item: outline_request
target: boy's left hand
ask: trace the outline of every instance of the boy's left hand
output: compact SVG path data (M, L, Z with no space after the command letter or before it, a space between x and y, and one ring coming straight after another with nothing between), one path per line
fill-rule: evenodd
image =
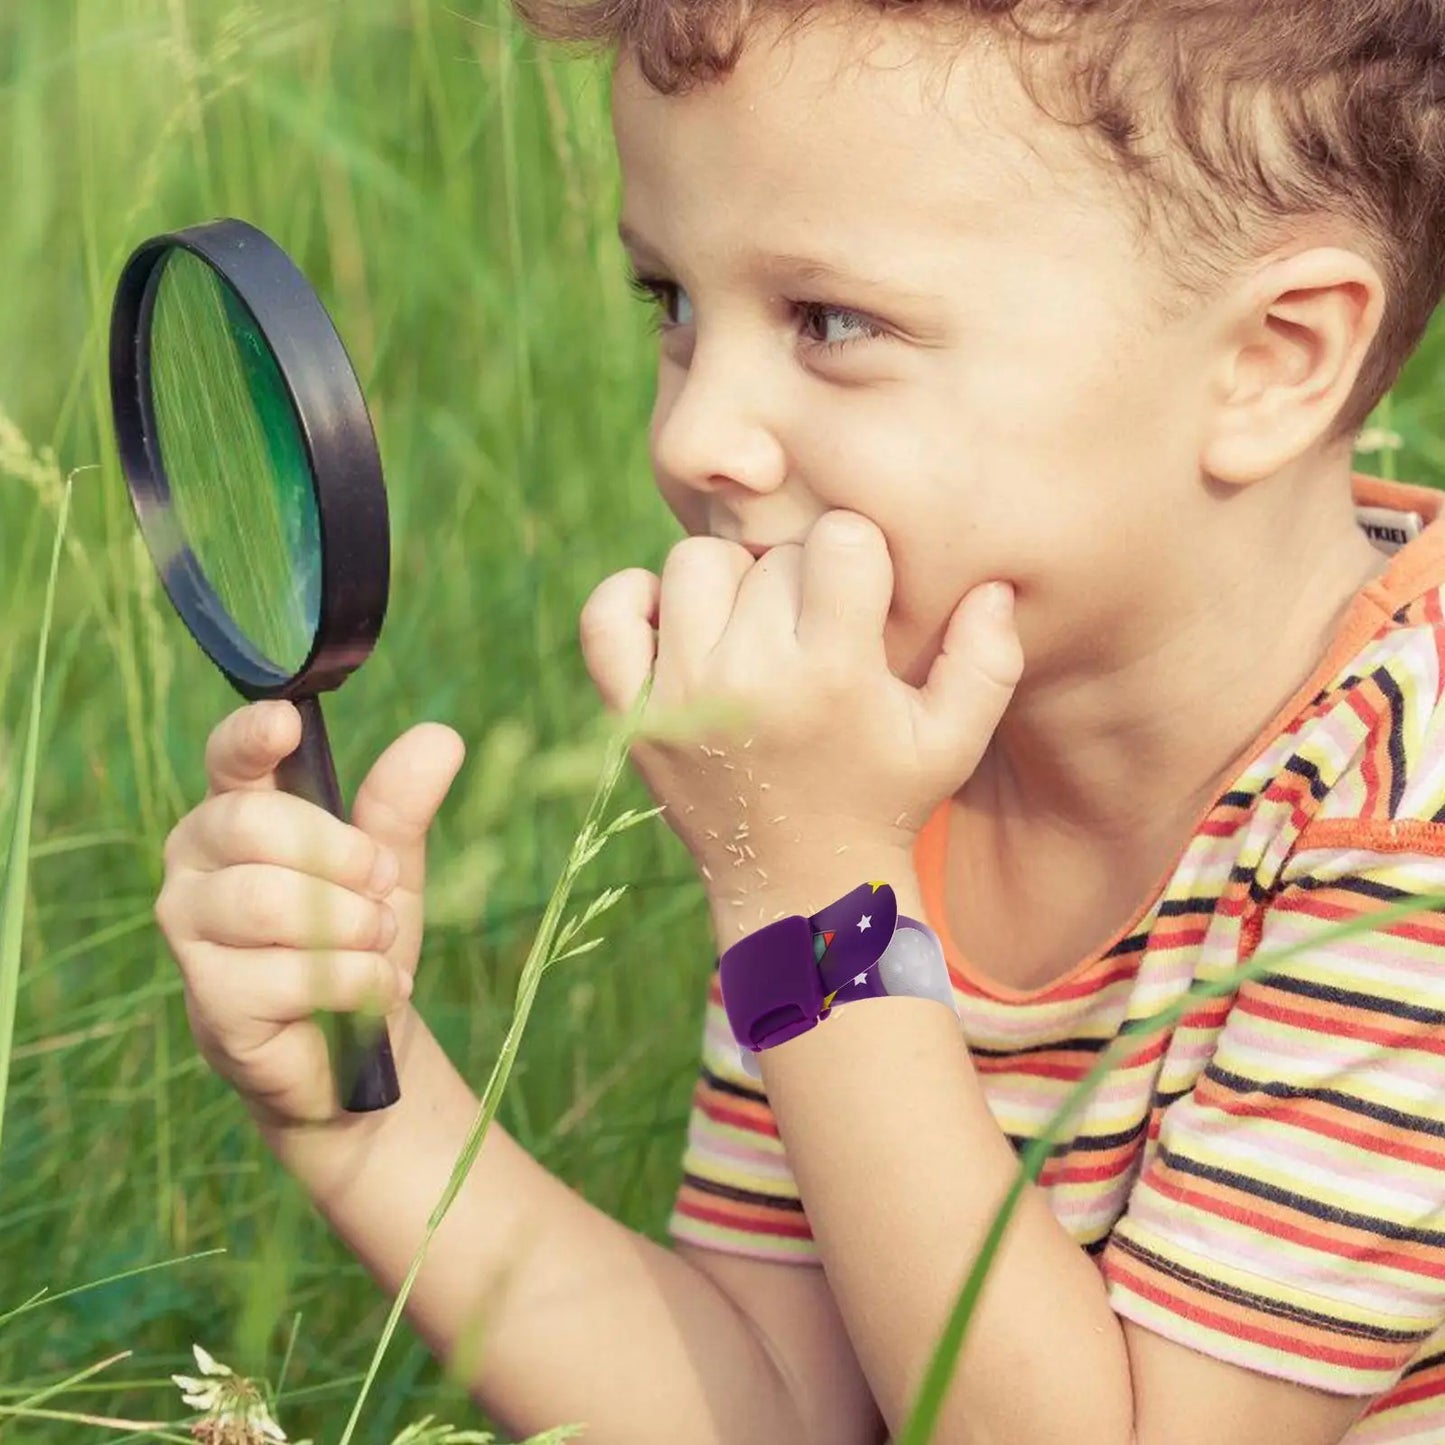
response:
M626 713L651 672L655 680L631 758L671 826L700 866L711 896L766 890L773 875L845 846L861 858L909 857L918 831L941 802L961 788L978 764L1022 674L1023 654L1012 620L1012 589L991 583L971 591L956 608L924 687L916 689L892 674L883 642L895 581L885 538L877 526L857 513L833 511L818 520L803 543L778 546L756 561L742 546L720 538L692 536L672 547L660 578L640 567L613 574L596 587L579 615L580 639L588 671L610 713ZM682 735L650 732L670 710L720 704L743 710L726 732L705 726Z

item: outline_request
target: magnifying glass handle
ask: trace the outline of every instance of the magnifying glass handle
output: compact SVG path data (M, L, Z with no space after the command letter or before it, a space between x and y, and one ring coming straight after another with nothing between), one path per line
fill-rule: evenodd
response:
M385 1108L400 1100L399 1082L384 1020L365 1030L352 1015L344 1014L337 1017L338 1056L336 1060L338 1091L348 1112L368 1112ZM279 764L276 774L277 782L284 791L317 804L339 818L346 817L319 698L314 696L292 699L302 718L302 733L299 747Z

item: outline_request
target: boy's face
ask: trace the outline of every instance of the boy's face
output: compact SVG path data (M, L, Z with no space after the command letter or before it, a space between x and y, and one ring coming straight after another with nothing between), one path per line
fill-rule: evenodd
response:
M1197 460L1212 379L1206 314L1163 320L1160 263L1140 253L1131 211L1065 132L1035 112L1000 56L964 54L949 71L901 20L868 30L827 19L775 45L751 42L733 75L680 97L660 97L625 54L615 76L613 116L624 187L622 214L639 274L666 281L651 450L659 490L687 532L750 542L801 541L822 513L840 507L868 515L887 537L896 587L885 640L893 672L916 685L924 681L954 607L971 588L994 577L1014 582L1027 665L1036 678L1100 671L1140 652L1170 623L1170 552L1181 538L1202 546L1208 509ZM806 259L836 268L836 274L807 274Z

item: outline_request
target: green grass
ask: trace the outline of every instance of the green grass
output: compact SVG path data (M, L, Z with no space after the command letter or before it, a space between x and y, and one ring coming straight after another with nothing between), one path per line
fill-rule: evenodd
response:
M598 710L574 641L580 604L601 577L632 563L657 568L678 534L651 486L644 440L653 366L647 321L623 282L603 69L538 52L494 0L448 8L429 0L312 0L244 5L225 0L13 0L0 16L0 478L0 825L13 808L64 474L98 463L75 479L45 682L20 986L0 1160L0 1316L36 1294L110 1281L0 1321L0 1408L128 1349L132 1354L49 1401L56 1408L141 1419L181 1416L169 1373L190 1371L192 1339L245 1373L285 1376L284 1422L291 1436L337 1440L387 1321L388 1305L271 1161L228 1092L199 1062L186 1028L177 975L150 920L165 832L200 795L204 737L236 701L173 617L139 545L110 440L105 344L112 285L130 248L151 233L230 213L254 222L284 245L317 285L351 352L373 410L387 471L396 548L391 613L375 657L327 707L338 767L348 792L389 739L423 717L452 723L473 754L434 831L437 893L417 1002L479 1092L499 1058L523 964L587 810L595 774L538 767L535 754L577 740ZM574 904L627 883L605 920L606 946L558 965L545 978L497 1118L545 1164L626 1224L660 1238L675 1187L711 947L702 890L670 832L652 825L613 839L578 881ZM425 1414L476 1426L478 1413L404 1328L387 1350L354 1440L382 1442ZM1388 419L1406 446L1390 463L1400 476L1445 485L1445 344L1438 329L1399 387ZM87 1433L71 1421L3 1423L0 1440L73 1441ZM618 785L611 811L652 804L630 771Z
M603 71L536 54L501 7L474 6L468 19L427 0L248 6L163 0L25 0L0 12L0 342L0 537L0 790L9 784L24 725L62 472L99 462L76 480L44 701L21 986L0 1173L0 1309L142 1265L221 1246L227 1251L20 1314L0 1328L0 1404L125 1348L133 1355L66 1397L66 1407L145 1419L183 1415L168 1373L190 1371L193 1338L241 1371L276 1375L299 1313L285 1389L288 1433L338 1438L389 1307L260 1146L229 1093L199 1062L186 1026L177 975L150 920L165 832L202 791L202 745L214 721L239 702L189 642L141 552L111 443L104 345L113 283L132 246L152 233L229 213L257 223L298 259L334 315L373 407L393 506L394 584L388 623L373 659L327 707L347 794L389 739L424 717L451 723L473 752L436 828L435 871L448 907L431 929L417 999L447 1048L480 1091L501 1049L520 971L597 779L526 765L538 750L575 741L599 710L575 644L579 606L600 577L632 563L658 567L676 535L650 484L645 442L652 351L645 315L623 284ZM606 916L607 946L549 972L498 1118L538 1157L628 1224L660 1237L676 1179L710 950L704 898L679 844L655 824L614 841L579 880L574 905L625 881L629 892ZM476 1424L476 1412L405 1329L389 1349L356 1439L383 1440L423 1414ZM73 1441L78 1426L27 1423L0 1435ZM630 771L613 810L652 804Z

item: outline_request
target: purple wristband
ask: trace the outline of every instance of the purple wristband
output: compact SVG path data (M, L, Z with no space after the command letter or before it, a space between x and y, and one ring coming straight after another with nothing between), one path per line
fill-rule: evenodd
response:
M884 882L865 883L811 917L791 915L753 932L725 951L718 964L725 1010L749 1075L759 1076L749 1056L814 1028L839 1004L906 993L939 998L954 1005L938 938L926 924L898 914L895 891ZM886 954L899 956L892 995L878 966ZM936 975L919 986L920 952L900 936L898 949L892 946L897 935L914 935L913 944L922 944L922 973Z

